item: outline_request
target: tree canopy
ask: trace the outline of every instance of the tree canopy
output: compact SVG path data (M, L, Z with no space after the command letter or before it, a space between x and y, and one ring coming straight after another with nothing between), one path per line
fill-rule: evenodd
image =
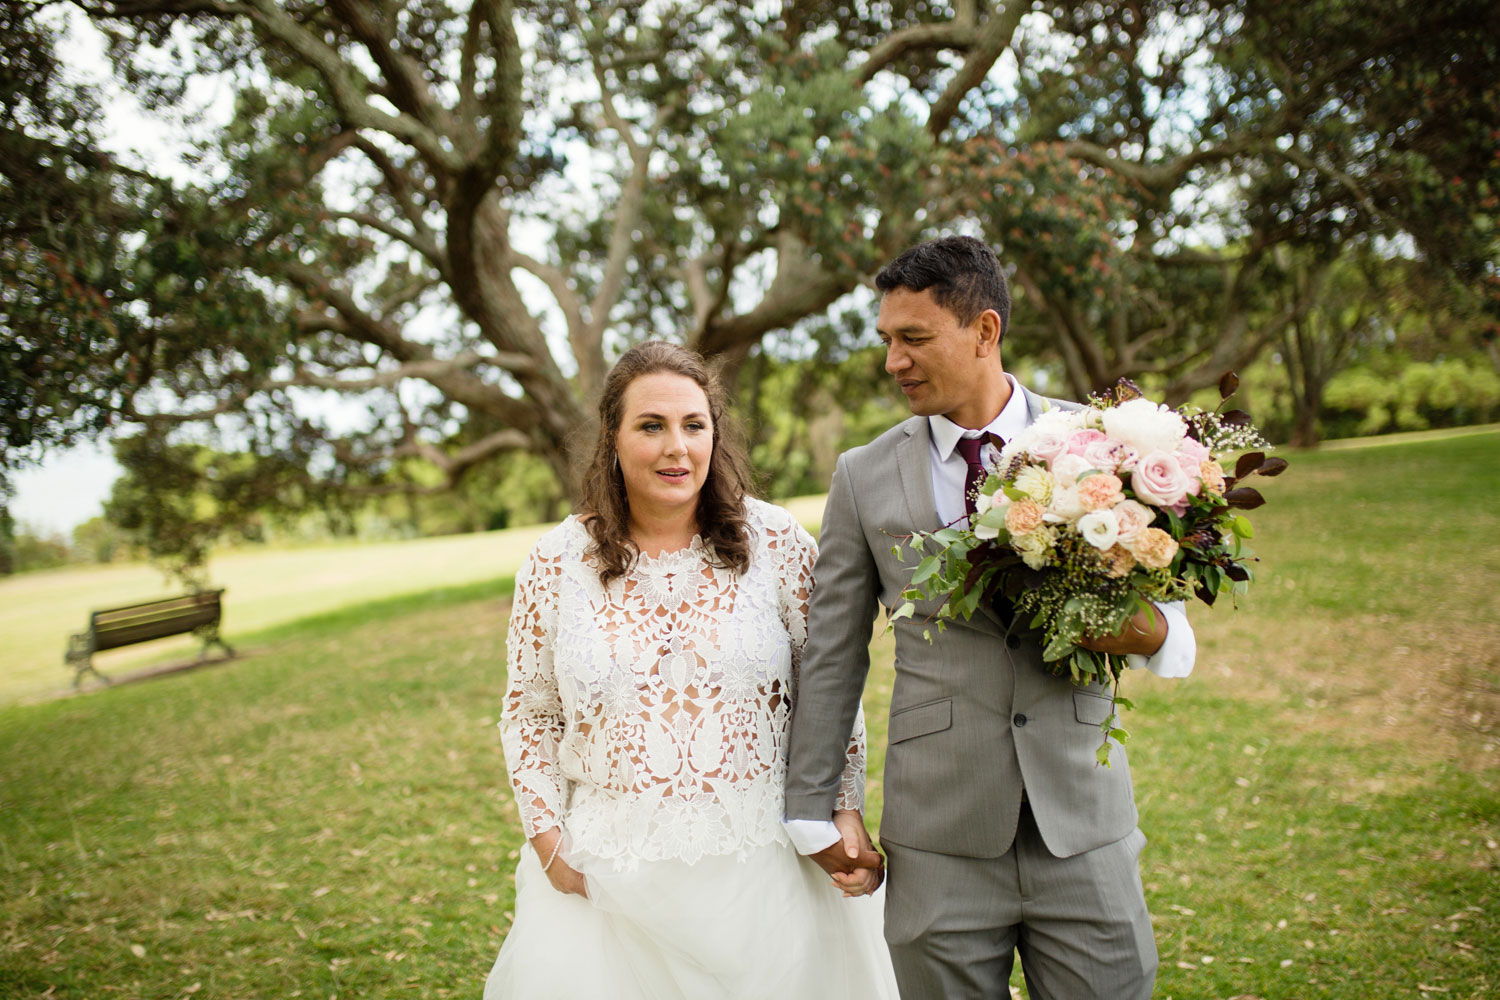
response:
M607 366L624 344L659 335L721 358L731 376L768 344L796 336L910 242L955 227L985 236L1014 268L1020 297L1010 349L1057 359L1076 394L1128 374L1157 373L1179 398L1277 341L1312 304L1292 294L1301 279L1277 265L1279 247L1330 260L1348 244L1407 240L1418 255L1474 284L1495 281L1499 33L1492 5L1476 0L1274 3L1261 0L672 2L137 0L79 0L66 6L105 32L115 75L145 104L166 117L192 114L191 81L208 76L234 86L233 118L195 152L201 181L176 184L100 151L98 98L59 73L56 4L5 5L0 190L6 346L0 357L7 459L106 428L139 427L138 456L173 455L168 442L226 435L265 462L258 498L293 505L330 493L452 489L480 464L519 450L541 457L563 484ZM321 393L350 399L361 419L339 421L308 401Z

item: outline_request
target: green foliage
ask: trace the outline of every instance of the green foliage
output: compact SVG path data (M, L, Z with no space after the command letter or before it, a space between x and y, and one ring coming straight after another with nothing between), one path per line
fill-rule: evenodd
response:
M1500 375L1486 363L1451 359L1439 362L1414 362L1391 374L1365 365L1342 372L1329 383L1325 395L1328 423L1336 436L1370 435L1393 430L1415 430L1490 422L1500 413Z
M61 535L37 533L23 524L15 530L8 541L12 569L9 571L17 573L55 568L65 565L72 561L72 553L66 540Z

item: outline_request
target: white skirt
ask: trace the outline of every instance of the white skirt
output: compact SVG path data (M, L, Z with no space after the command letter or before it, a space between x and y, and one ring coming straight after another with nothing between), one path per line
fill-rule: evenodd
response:
M483 1000L827 1000L896 1000L898 994L882 932L883 890L870 897L844 898L816 864L799 856L791 846L773 843L757 849L741 861L732 856L708 857L692 864L678 861L641 862L634 871L617 872L606 862L578 855L570 860L585 875L589 899L553 889L530 845L524 846L517 869L515 920L486 983Z

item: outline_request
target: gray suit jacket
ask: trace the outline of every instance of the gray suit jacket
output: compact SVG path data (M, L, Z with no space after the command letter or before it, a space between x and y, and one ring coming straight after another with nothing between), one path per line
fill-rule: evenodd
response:
M951 621L944 632L924 624L941 602L918 602L913 617L896 622L895 683L890 712L880 839L919 850L970 857L996 857L1008 850L1016 831L1023 787L1049 852L1064 858L1119 840L1133 831L1137 820L1126 753L1114 745L1109 769L1095 763L1101 724L1112 708L1107 690L1080 687L1044 671L1040 646L1019 622L1008 632L991 609L983 606L969 622ZM823 517L808 628L793 717L786 788L787 816L794 819L830 818L845 760L844 750L868 673L868 641L878 605L890 611L899 606L918 559L896 560L891 548L913 529L936 530L940 525L933 498L928 420L915 416L839 458ZM1044 411L1044 398L1025 393L1031 419Z

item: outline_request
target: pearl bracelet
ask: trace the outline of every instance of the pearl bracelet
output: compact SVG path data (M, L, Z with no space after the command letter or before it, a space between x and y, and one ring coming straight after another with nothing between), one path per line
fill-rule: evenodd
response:
M545 873L550 867L557 857L560 848L562 837L560 833L547 861L543 866L541 870Z

